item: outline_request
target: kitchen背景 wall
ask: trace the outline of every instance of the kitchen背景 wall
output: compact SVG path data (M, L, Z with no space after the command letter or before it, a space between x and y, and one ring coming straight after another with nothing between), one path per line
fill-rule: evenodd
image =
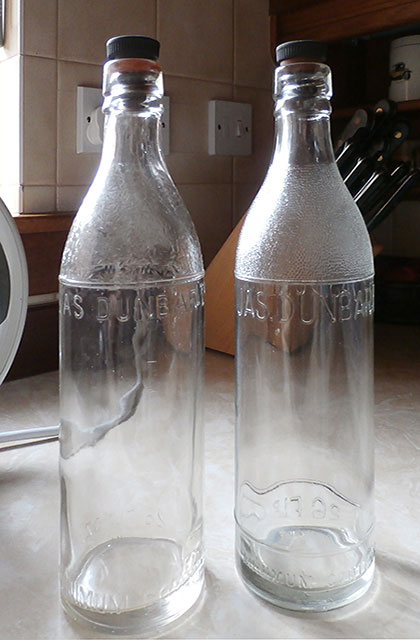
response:
M273 65L270 50L270 25L268 0L94 0L9 0L7 42L0 55L0 89L3 95L0 110L0 193L13 214L77 210L97 167L99 154L76 154L76 86L100 87L106 39L115 35L137 33L158 38L161 42L161 63L164 71L165 91L171 102L171 150L166 162L196 225L207 265L246 209L260 184L269 162L273 135L271 90ZM253 111L253 155L246 157L212 157L207 153L208 102L214 99L251 103Z

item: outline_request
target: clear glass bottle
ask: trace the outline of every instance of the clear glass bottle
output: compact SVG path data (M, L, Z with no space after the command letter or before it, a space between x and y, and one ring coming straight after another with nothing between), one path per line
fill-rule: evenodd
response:
M161 68L157 62L159 42L138 36L124 36L109 40L104 75L104 99L105 127L103 150L98 172L76 216L64 250L60 276L61 387L60 391L61 551L61 595L65 610L72 616L113 632L149 634L186 612L199 597L203 584L202 518L202 430L200 412L203 348L203 267L198 239L189 215L169 175L158 145L163 88Z
M362 595L371 583L374 570L373 525L373 485L374 481L372 329L373 313L373 259L369 237L362 217L340 176L333 155L329 125L331 86L330 68L317 60L325 59L324 44L304 40L278 46L277 53L279 65L275 74L275 104L276 142L268 174L247 215L239 239L235 268L237 337L236 360L236 520L238 569L248 588L277 605L296 610L327 610L347 604Z

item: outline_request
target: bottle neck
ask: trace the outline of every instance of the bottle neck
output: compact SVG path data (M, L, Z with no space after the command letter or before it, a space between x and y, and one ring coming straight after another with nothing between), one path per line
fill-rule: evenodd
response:
M112 163L123 165L127 164L145 167L162 161L159 138L160 134L160 113L130 113L110 111L106 114L104 128L104 138L101 162L102 168L107 167Z
M299 165L330 164L335 162L330 132L330 117L331 76L329 68L325 65L317 63L288 63L276 69L275 88L275 138L274 161L280 161L284 165Z
M160 120L162 112L163 83L160 66L156 62L142 59L123 59L108 62L104 68L104 101L103 110L105 115L104 136L101 164L102 170L112 164L146 167L163 162L160 147Z

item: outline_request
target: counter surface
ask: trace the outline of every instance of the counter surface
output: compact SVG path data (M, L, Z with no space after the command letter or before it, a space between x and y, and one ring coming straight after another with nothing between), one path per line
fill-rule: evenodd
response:
M373 586L362 600L342 609L322 614L296 614L281 610L258 599L243 586L234 568L233 485L234 369L232 357L209 351L206 355L206 391L205 414L206 442L205 501L206 589L199 605L190 617L164 637L179 638L420 638L420 327L404 327L376 325L375 404L376 441L376 523L377 569ZM1 540L0 553L1 591L0 638L18 640L52 639L61 640L99 637L97 633L73 627L60 610L57 575L59 524L58 445L55 441L34 446L2 446L0 457ZM56 372L4 384L0 389L0 430L52 425L58 422L58 376Z

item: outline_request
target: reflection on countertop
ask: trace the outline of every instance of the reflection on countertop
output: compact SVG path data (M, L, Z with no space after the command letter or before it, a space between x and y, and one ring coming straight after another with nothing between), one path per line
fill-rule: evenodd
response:
M300 614L285 612L258 599L241 584L234 567L233 488L234 361L232 357L210 351L206 354L206 399L205 538L207 558L206 592L196 610L164 637L180 638L419 638L420 624L420 552L418 543L420 528L420 327L376 324L375 370L377 569L374 585L362 601L337 611L323 614ZM58 591L58 540L59 516L58 443L49 442L33 446L2 447L0 458L0 496L2 517L0 555L1 588L0 637L18 640L95 638L97 633L71 626L60 610ZM0 431L57 424L58 417L58 374L54 372L4 384L0 389Z

